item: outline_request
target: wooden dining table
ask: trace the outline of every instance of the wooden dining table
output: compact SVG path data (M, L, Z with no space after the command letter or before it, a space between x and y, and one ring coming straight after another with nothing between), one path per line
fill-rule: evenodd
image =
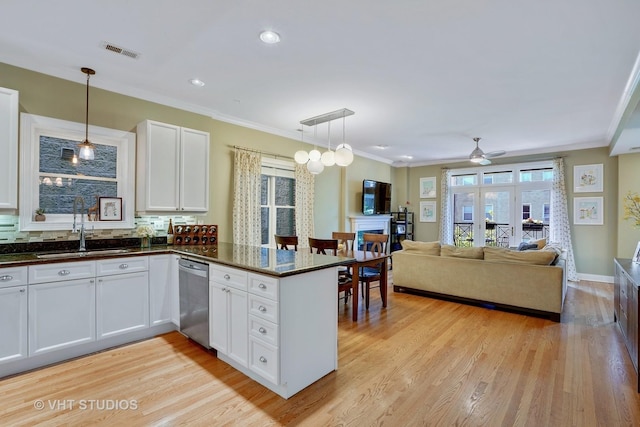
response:
M385 253L377 255L368 251L352 250L340 250L337 255L352 258L354 260L350 265L352 269L352 320L357 321L358 315L359 293L359 273L360 267L365 267L367 266L374 267L382 262L382 271L385 273L380 275L380 284L382 304L383 309L387 307L387 295L388 281L387 279L388 265L387 261L391 254Z

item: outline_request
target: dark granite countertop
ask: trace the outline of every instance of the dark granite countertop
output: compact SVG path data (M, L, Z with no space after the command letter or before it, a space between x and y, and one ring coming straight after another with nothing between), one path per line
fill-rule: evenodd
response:
M109 257L124 257L168 253L174 253L195 259L242 269L279 277L289 276L336 266L349 264L353 263L353 258L311 254L307 250L295 251L289 251L220 242L213 246L179 246L153 245L148 249L128 246L126 252L118 253L99 252L103 249L115 249L104 247L97 249L88 249L88 253L81 256L77 256L77 250L41 250L37 252L25 252L0 254L0 268L5 267L24 266L41 264L103 259ZM38 254L53 253L70 253L68 257L49 259L38 258Z

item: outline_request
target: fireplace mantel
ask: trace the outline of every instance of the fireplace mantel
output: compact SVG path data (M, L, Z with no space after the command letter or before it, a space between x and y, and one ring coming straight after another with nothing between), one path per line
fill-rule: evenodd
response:
M358 247L362 240L362 233L367 232L371 232L389 235L391 215L361 215L359 216L350 216L351 232L356 233L356 242L358 242Z

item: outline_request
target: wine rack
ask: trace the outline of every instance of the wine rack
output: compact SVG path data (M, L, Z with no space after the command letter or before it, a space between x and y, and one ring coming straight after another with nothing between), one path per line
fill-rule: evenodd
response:
M214 245L218 243L217 237L218 237L218 225L178 225L174 227L174 245Z

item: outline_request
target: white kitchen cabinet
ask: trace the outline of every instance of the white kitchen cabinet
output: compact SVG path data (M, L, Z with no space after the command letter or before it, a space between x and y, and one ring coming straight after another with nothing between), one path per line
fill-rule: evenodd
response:
M177 269L177 265L172 261L173 255L163 254L165 255L154 255L149 257L149 280L150 324L152 326L165 323L168 323L172 321L173 300L172 295L173 291L172 287L173 271Z
M245 368L248 366L248 314L247 273L241 270L211 265L210 272L209 312L210 316L210 346L216 349L219 354L224 354Z
M137 154L136 211L141 212L207 212L209 207L209 133L154 121L146 120L137 125Z
M98 339L103 339L111 336L149 328L149 304L148 281L148 272L142 272L98 277L97 282L96 325Z
M28 304L27 291L27 267L10 267L0 269L0 363L21 359L27 357L28 342L27 313Z
M97 270L96 321L97 339L103 339L112 336L149 328L149 286L148 257L115 258L97 261Z
M18 156L18 139L19 93L15 90L4 88L0 88L0 154L0 183L0 209L17 209L17 204L18 176L17 172Z
M95 311L96 307L95 278L80 279L30 285L28 289L29 337L29 355L31 356L90 342L95 341L96 321Z

